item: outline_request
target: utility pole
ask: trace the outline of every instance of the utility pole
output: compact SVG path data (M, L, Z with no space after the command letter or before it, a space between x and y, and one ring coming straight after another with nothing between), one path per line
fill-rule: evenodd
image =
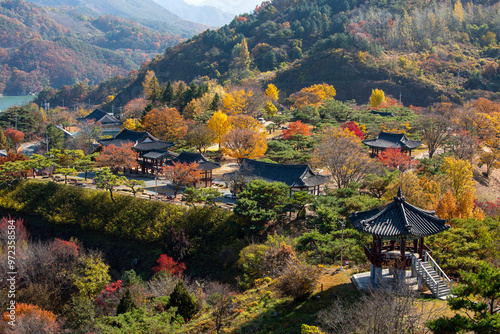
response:
M341 264L340 269L343 269L343 251L344 237L344 233L345 223L344 221L340 221L342 230L342 234L341 249Z

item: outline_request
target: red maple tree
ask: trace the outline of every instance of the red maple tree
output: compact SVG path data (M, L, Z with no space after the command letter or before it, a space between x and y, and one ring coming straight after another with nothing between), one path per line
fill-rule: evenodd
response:
M101 166L105 166L109 167L114 172L116 172L122 168L131 168L137 166L137 152L133 151L132 148L134 144L132 143L127 143L120 146L111 145L103 147L103 148L100 154L96 159L96 162Z
M342 129L347 129L352 132L356 134L360 139L364 139L365 138L365 134L363 133L359 127L359 124L353 121L350 121L342 124Z
M378 154L378 160L385 166L390 168L399 169L401 172L409 168L417 162L413 158L408 155L399 148L389 148Z
M182 276L183 272L186 270L186 266L184 263L175 261L173 258L168 256L164 254L162 254L157 260L158 265L151 268L156 273L158 273L162 271L166 271L168 273L172 275L178 276Z
M196 163L190 163L172 162L172 165L163 166L163 173L167 179L170 179L172 184L174 187L174 196L176 196L181 186L188 186L193 184L201 178L201 172L197 169L199 165Z
M288 129L283 131L283 138L287 140L291 138L292 136L300 134L301 135L310 136L310 127L300 121L296 121L289 124Z

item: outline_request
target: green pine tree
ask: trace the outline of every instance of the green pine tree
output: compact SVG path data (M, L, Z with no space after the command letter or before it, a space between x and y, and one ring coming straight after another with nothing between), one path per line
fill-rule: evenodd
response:
M199 308L195 297L188 292L183 280L181 278L177 283L175 287L173 292L171 293L168 306L171 307L177 307L177 313L182 316L185 320L189 320L198 312Z
M137 308L137 307L132 297L129 289L127 289L123 297L121 298L119 303L117 307L117 315L125 313L130 312Z
M209 106L208 110L218 111L221 101L220 95L217 93L216 92Z
M168 82L165 89L163 93L162 100L169 105L175 98L174 89L170 80Z

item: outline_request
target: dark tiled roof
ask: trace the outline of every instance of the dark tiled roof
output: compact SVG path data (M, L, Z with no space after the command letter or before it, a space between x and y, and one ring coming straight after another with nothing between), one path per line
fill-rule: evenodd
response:
M212 170L220 167L220 164L211 161L202 154L200 153L195 153L184 151L182 151L179 155L171 160L172 162L191 163L198 163L198 168L196 169L203 171L208 170Z
M399 134L383 132L380 132L376 139L365 140L361 141L367 146L380 149L393 148L409 149L413 149L421 145L422 142L420 141L409 140L405 134Z
M91 113L85 117L83 118L78 118L78 121L82 122L91 121L96 122L100 122L103 124L110 124L117 123L121 124L123 123L114 117L114 116L110 115L102 110L97 108Z
M328 176L324 176L314 172L307 164L294 165L290 164L278 164L263 162L251 159L244 159L240 168L240 170L246 170L250 177L264 180L268 182L282 182L293 188L294 187L311 187L320 185L328 182L329 178Z
M138 142L134 147L135 150L141 152L149 151L154 150L166 150L171 147L172 147L176 144L172 142L166 142L158 140L157 141L147 142Z
M153 151L149 151L141 153L140 156L141 158L154 159L163 159L163 158L175 156L175 154L169 151L159 150L151 150Z
M424 237L432 235L448 230L450 226L446 224L446 220L438 218L433 211L426 211L409 204L401 194L399 189L398 196L395 197L393 202L385 206L366 211L354 213L348 218L355 228L366 233L382 237L398 237L409 236Z
M385 117L395 117L392 113L388 112L381 112L373 110L372 109L371 114L382 116Z
M127 140L112 138L110 139L101 139L97 142L103 146L107 146L114 145L121 148L122 144L131 143L131 141Z
M120 133L115 136L115 139L119 139L123 140L134 141L134 142L142 140L146 138L148 134L148 132L144 131L143 132L135 131L124 128Z

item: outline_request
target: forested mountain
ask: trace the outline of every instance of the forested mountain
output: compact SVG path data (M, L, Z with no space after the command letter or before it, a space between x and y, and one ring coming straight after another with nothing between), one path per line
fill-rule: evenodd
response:
M166 47L175 45L186 38L174 33L161 33L130 20L110 15L93 17L81 15L76 16L60 9L42 8L28 2L11 0L0 2L0 93L8 95L26 94L30 92L38 92L45 86L59 87L73 84L79 81L98 83L113 75L125 75L138 68L142 62L159 53L163 53Z
M183 80L187 82L204 75L224 82L236 83L248 78L269 79L283 92L291 93L311 84L324 82L335 85L339 100L355 99L360 102L366 102L373 88L381 88L398 99L401 94L403 104L426 105L436 100L449 99L458 102L464 98L485 95L495 99L500 85L498 72L500 49L497 44L500 33L500 7L498 2L482 1L471 3L413 0L374 1L348 0L276 0L262 4L251 14L239 15L229 24L217 30L208 30L192 39L166 52L164 57L153 60L146 70L154 70L161 83L170 80ZM141 83L144 74L118 98L124 101L131 98L132 89ZM244 38L249 48L241 52Z
M229 23L233 19L235 15L211 6L197 6L189 4L182 0L153 0L157 3L173 13L186 20L197 22L211 26L215 26L219 27Z
M159 5L152 0L55 0L30 0L30 2L40 5L54 7L78 15L78 14L86 16L95 17L103 15L111 15L134 20L135 21L151 28L164 32L181 35L183 37L190 37L208 28L202 24L186 21L165 8Z

